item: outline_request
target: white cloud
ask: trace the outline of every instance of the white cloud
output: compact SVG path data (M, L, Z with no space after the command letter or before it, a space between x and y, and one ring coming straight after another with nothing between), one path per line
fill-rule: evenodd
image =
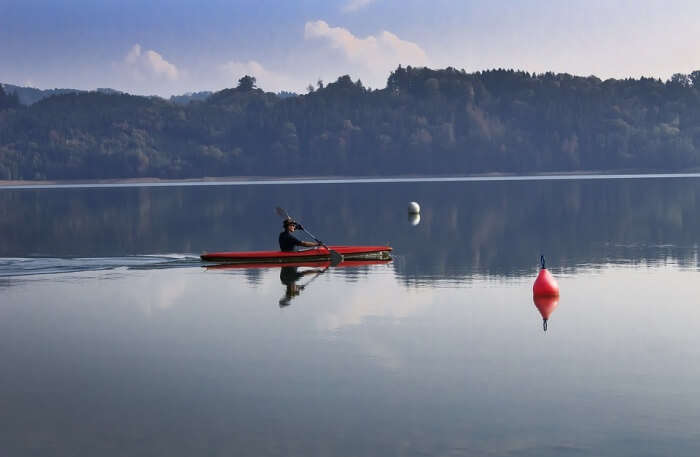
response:
M428 56L422 48L415 43L401 39L396 35L388 31L382 31L376 35L371 35L364 38L359 38L343 27L330 27L325 21L319 20L305 23L305 38L309 40L316 39L325 41L332 49L339 50L348 61L354 64L360 64L375 73L385 74L399 65L425 66L429 64Z
M292 90L297 89L298 84L285 75L271 71L265 68L257 61L252 60L247 62L233 61L228 62L221 66L226 78L230 81L230 85L237 85L237 80L244 76L249 75L255 77L257 82L257 86L266 91L271 91Z
M342 11L345 12L353 12L363 8L376 0L350 0L343 6Z
M159 79L174 81L179 78L180 73L175 65L167 61L158 53L152 50L142 51L140 44L135 44L128 53L124 59L124 63L134 78L138 80Z

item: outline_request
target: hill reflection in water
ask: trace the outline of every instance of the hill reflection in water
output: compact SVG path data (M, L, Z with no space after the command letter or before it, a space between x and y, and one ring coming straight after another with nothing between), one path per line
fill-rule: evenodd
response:
M0 192L0 257L105 257L181 253L198 255L201 251L274 249L281 224L273 209L281 204L328 244L391 244L394 249L394 269L407 283L438 280L462 280L474 275L507 276L533 275L540 254L545 254L554 272L570 271L611 263L662 263L669 259L685 267L698 267L696 237L700 224L700 178L667 178L663 179L384 183L295 185L4 190ZM417 200L423 209L417 226L407 218L406 203Z

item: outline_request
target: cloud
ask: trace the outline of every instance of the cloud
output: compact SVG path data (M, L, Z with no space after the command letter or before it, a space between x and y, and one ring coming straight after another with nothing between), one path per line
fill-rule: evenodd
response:
M429 64L429 60L425 51L415 43L401 39L396 35L388 31L382 31L376 35L371 35L364 38L359 38L346 29L339 27L330 27L324 20L306 22L305 27L305 39L310 40L316 39L323 40L333 49L339 50L348 61L355 64L360 64L372 70L384 73L388 69L392 69L399 65L425 66Z
M376 0L350 0L342 7L342 11L347 13L348 12L354 12L363 8L367 6Z
M234 61L230 61L221 66L223 72L232 85L237 85L237 80L246 75L254 76L257 82L257 86L267 91L272 91L291 90L296 88L297 84L290 78L285 75L271 71L265 68L257 61L252 60L247 62Z
M134 78L139 80L150 79L163 79L171 81L179 79L180 73L175 65L167 61L158 53L152 50L142 51L140 44L135 44L128 53L124 59L124 63Z

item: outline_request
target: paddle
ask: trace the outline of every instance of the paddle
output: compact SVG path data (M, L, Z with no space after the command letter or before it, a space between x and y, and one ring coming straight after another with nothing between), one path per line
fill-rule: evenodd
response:
M321 241L308 231L300 224L296 223L296 227L301 230L327 250L330 254L331 266L336 266L343 261L343 256L335 250L332 250ZM278 215L284 219L288 219L293 220L289 215L284 209L280 207L276 207L276 211Z
M315 273L315 275L308 281L304 284L300 285L300 287L302 290L304 289L316 279L321 275L327 271L330 266L330 265Z

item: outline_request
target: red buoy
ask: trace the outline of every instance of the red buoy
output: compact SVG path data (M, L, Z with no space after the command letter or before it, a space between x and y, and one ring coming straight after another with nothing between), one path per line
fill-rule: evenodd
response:
M541 269L537 277L533 286L533 300L543 319L543 330L547 331L547 322L551 314L557 306L559 302L559 287L556 281L549 271L545 267L545 261L544 256L541 256Z
M544 257L541 255L541 269L537 277L533 286L533 296L559 296L559 287L557 282L551 274L545 267Z

